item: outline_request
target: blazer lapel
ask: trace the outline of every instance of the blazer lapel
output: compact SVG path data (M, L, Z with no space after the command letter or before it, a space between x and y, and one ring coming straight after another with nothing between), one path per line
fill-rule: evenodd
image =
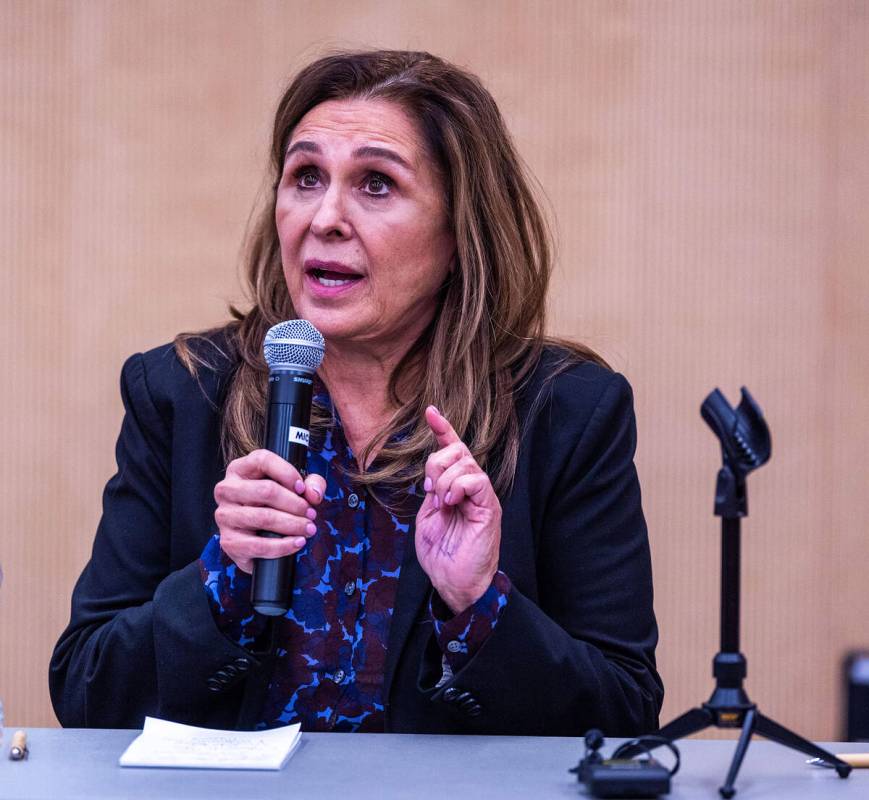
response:
M427 600L431 585L429 578L422 569L416 557L414 537L415 533L415 515L408 532L408 539L399 578L389 635L384 677L383 699L388 698L397 663L405 646L412 627L419 614L423 602Z

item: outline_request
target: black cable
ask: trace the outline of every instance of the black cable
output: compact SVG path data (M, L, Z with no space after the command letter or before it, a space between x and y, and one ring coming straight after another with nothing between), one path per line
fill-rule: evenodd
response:
M645 752L647 756L651 757L651 745L655 747L662 746L666 746L675 757L675 763L669 773L671 777L677 773L680 766L680 754L678 749L672 741L661 736L655 735L644 735L628 741L619 746L610 757L610 759L617 759L625 752L630 749L637 747L641 748Z

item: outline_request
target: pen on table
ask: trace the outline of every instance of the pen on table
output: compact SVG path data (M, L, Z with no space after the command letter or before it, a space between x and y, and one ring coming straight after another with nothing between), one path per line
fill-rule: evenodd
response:
M835 754L837 758L855 768L869 768L869 753L846 753L842 754ZM805 763L815 766L832 768L833 765L821 758L811 758Z
M18 730L12 738L9 755L10 760L19 761L27 758L29 752L27 747L26 734L25 730Z

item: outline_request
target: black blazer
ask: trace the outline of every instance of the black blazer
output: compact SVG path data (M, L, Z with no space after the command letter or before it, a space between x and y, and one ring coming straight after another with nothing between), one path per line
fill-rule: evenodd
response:
M663 691L653 658L658 633L653 612L650 554L634 464L635 426L630 386L622 376L586 362L559 375L540 394L554 357L549 351L516 404L523 432L514 488L502 501L503 513L500 567L513 581L513 593L493 633L467 666L440 687L441 659L426 610L431 586L409 546L402 567L389 639L385 674L386 730L391 732L577 735L598 726L608 735L633 735L656 729ZM218 442L219 411L233 366L228 362L193 379L169 345L130 358L122 368L121 389L126 412L117 445L118 473L108 482L91 558L74 589L70 622L52 654L49 681L54 710L64 727L141 727L146 714L210 727L249 728L257 723L272 667L267 646L253 652L231 642L216 628L199 573L198 556L215 530L213 489L224 473Z

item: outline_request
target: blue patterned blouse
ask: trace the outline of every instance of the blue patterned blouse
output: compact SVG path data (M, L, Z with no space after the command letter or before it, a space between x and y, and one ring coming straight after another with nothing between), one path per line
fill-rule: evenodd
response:
M415 484L388 498L389 509L377 502L363 489L354 487L347 476L356 463L337 414L333 413L335 424L321 436L312 434L306 469L325 477L327 486L316 520L318 531L297 556L292 606L285 616L274 619L277 663L258 727L267 728L299 722L306 731L384 731L383 681L389 630L402 560L407 547L413 547L411 524L422 501L422 492ZM250 603L250 576L240 570L220 548L219 535L214 535L201 555L200 570L218 626L231 640L243 646L251 644L264 629L267 618L255 613ZM435 595L430 603L436 636L444 655L445 672L457 672L476 652L493 630L510 590L510 580L499 571L489 590L473 605L455 618ZM331 401L322 383L315 380L315 402L332 414Z

